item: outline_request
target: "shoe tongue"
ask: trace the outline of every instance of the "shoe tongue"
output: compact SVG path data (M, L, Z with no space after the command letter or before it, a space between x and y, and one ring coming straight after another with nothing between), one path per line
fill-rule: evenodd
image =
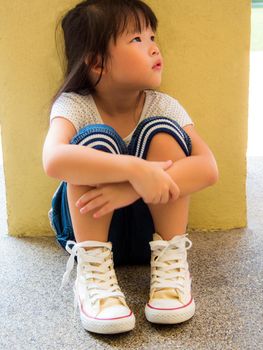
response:
M121 298L117 297L107 297L109 298L101 299L100 302L101 309L112 306L117 305L125 306L125 305Z
M177 290L173 288L163 288L154 292L154 298L163 299L178 299L180 298L179 294ZM154 241L159 240L163 240L161 236L157 233L154 233L153 238ZM173 260L163 261L164 264L169 265L173 264L174 263L176 259ZM180 269L175 269L178 271L180 271ZM167 273L169 273L168 271Z
M80 248L82 257L84 253L84 257L85 257L86 254L88 254L92 256L98 256L99 254L104 252L108 250L108 248L104 247L86 247L89 249ZM84 260L86 258L82 259Z
M160 299L179 299L179 295L176 289L172 288L164 288L160 290L154 292L154 294L153 298Z
M81 259L81 263L84 264L88 264L92 266L99 266L101 265L101 261L100 263L93 261L95 262L85 262L85 255L96 256L98 256L98 254L106 252L108 249L105 247L91 247L91 248L87 250L83 248L81 250L81 255L80 253ZM96 282L99 283L99 280L95 278L89 278L89 282L94 283ZM98 274L100 273L98 272L97 272Z
M100 305L101 309L112 306L116 305L120 305L125 306L125 304L120 297L108 297L104 299L101 299L100 301ZM83 252L84 254L88 254L90 253L94 255L97 255L98 252L102 253L108 250L106 247L92 247L91 249L85 250L83 248ZM92 283L94 283L96 280L97 284L99 282L97 279L91 278L88 280ZM88 263L91 264L93 266L99 266L100 264L101 263L91 262L93 263Z
M178 241L178 243L182 241L183 243L183 237L186 235L176 235L170 240L166 242L169 242ZM159 240L164 241L163 239L158 233L154 233L153 236L153 241L155 241Z
M174 288L166 287L168 288L163 288L159 290L155 291L154 296L154 298L160 298L160 299L164 298L172 299L176 298L177 299L179 298L179 294L177 290ZM170 265L174 263L176 261L174 260L171 260L167 261L162 262L166 265ZM169 274L169 271L167 271L167 278ZM176 271L180 271L181 270L177 268Z
M161 236L157 233L154 233L153 235L153 239L154 241L159 240L163 240Z

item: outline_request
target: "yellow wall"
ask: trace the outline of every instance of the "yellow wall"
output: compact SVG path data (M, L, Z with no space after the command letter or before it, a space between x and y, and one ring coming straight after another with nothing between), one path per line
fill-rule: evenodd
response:
M246 226L246 167L249 57L250 25L250 0L206 0L192 1L170 0L150 0L146 2L151 5L160 19L159 40L165 63L165 68L161 90L177 98L185 108L195 122L196 129L213 151L217 160L220 174L220 181L212 187L192 195L189 222L189 229L227 229ZM52 196L60 181L46 177L42 167L42 147L48 127L48 106L49 100L59 84L61 76L60 64L55 47L54 34L56 21L59 15L78 1L54 0L21 2L17 0L11 2L3 0L0 9L0 101L0 122L2 126L3 155L6 185L9 234L14 235L53 235L47 217Z

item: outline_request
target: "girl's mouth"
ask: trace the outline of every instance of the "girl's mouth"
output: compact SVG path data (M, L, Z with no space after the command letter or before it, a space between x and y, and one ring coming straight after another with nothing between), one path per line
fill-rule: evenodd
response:
M155 65L151 68L154 69L160 70L162 68L162 64L161 60L159 60L154 64Z

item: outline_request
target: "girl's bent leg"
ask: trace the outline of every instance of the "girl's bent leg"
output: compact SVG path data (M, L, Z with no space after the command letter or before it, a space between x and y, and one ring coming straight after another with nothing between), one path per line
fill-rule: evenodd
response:
M101 217L98 219L93 219L94 210L84 214L81 214L79 208L77 208L75 204L80 197L94 187L88 186L73 185L68 183L67 186L67 194L70 213L75 236L77 242L83 242L81 241L91 240L104 242L108 242L108 234L109 228L113 213L110 213Z
M171 240L175 235L184 234L186 231L188 221L188 217L190 201L190 196L179 197L176 202L169 202L165 204L147 204L152 215L155 227L164 240ZM154 136L149 148L147 156L147 160L156 161L162 161L168 159L175 161L186 157L181 148L172 136L162 133Z
M77 208L75 204L82 195L92 189L93 187L86 185L74 185L67 183L67 194L70 213L76 241L79 242L89 240L94 240L103 242L107 242L109 229L113 213L110 213L99 218L94 219L93 216L96 210L92 210L85 214L81 214L79 208ZM104 124L94 124L92 125L88 125L79 131L79 133L71 140L71 144L79 144L109 153L121 154L127 151L124 143L113 128Z
M147 204L153 219L156 232L153 236L153 240L150 244L151 248L151 278L149 298L145 306L145 313L147 320L154 323L173 324L183 322L187 320L193 316L195 311L195 303L191 293L191 281L190 274L188 270L187 255L186 251L191 247L191 241L186 237L185 232L188 218L189 200L189 196L185 197L180 197L176 202L163 204ZM164 117L152 117L143 121L136 132L133 142L134 147L131 151L136 155L148 160L159 161L163 161L169 159L176 161L191 154L191 141L189 137L181 127L174 121ZM174 267L167 268L173 262Z
M141 122L137 128L130 143L129 148L130 153L141 158L153 161L163 161L169 159L173 160L174 162L190 155L191 153L191 141L189 135L180 127L178 123L165 117L149 117ZM188 215L190 200L190 196L184 196L186 197L181 197L175 202L164 204L147 204L153 219L155 230L161 235L164 240L170 240L176 235L185 233L188 221Z
M94 219L92 215L94 210L82 215L75 204L80 197L86 192L91 190L93 186L73 185L68 182L66 192L67 201L74 230L75 238L77 242L68 241L66 247L67 250L71 255L67 264L67 269L63 277L63 282L67 281L74 264L72 264L74 258L77 259L77 276L74 285L75 305L79 307L81 321L85 329L96 333L109 334L119 333L128 331L134 328L135 324L135 319L134 315L126 303L125 296L119 287L114 268L113 257L116 261L115 253L112 254L113 244L107 242L110 223L113 213ZM103 125L98 124L94 125L89 125L79 132L70 143L80 144L111 153L121 153L117 145L120 140L120 136L110 127Z
M114 262L118 264L122 263L122 258L125 253L122 249L123 245L122 223L123 219L123 208L116 210L112 213L96 219L93 218L94 210L82 215L79 210L75 205L78 199L85 193L94 187L86 185L73 185L62 181L52 199L52 207L49 213L50 223L56 235L57 242L65 249L68 240L80 242L90 240L105 242L109 240L112 242L112 247L114 254ZM73 138L70 143L91 147L98 150L110 153L121 154L127 154L127 148L124 142L115 130L111 127L104 124L88 125L79 131Z

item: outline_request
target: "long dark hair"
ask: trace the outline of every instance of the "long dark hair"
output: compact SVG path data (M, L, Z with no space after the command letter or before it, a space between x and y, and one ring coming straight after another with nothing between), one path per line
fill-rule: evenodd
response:
M104 66L109 58L108 47L110 39L113 38L115 44L118 37L125 31L129 20L133 19L134 27L135 31L142 31L139 14L141 14L145 20L146 27L150 26L155 33L158 25L158 20L149 6L140 0L86 0L79 3L62 17L61 24L64 40L64 53L66 60L66 69L64 73L63 82L61 86L51 100L51 106L62 92L75 92L83 95L87 95L95 91L95 87L99 82L101 78ZM97 57L101 58L102 67L99 78L94 85L89 77L90 69L96 62Z

